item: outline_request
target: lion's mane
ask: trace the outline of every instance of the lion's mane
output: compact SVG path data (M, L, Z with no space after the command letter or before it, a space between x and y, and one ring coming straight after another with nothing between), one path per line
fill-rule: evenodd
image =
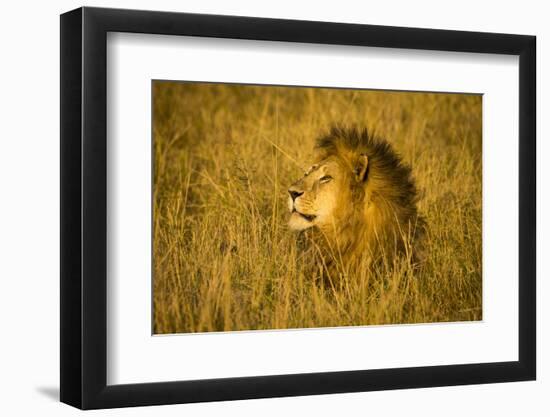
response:
M425 228L425 221L417 212L418 193L409 167L392 148L387 141L372 134L366 129L333 127L328 134L318 139L315 150L319 161L332 156L337 157L353 170L355 162L362 154L369 157L365 182L348 181L351 192L351 201L340 201L338 205L346 205L347 215L332 233L324 231L324 253L330 253L333 262L341 265L346 269L362 266L366 260L370 266L373 262L391 264L396 257L404 255L417 265L423 256L421 242Z

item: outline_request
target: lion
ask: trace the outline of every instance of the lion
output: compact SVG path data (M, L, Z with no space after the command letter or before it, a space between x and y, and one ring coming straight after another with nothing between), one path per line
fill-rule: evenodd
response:
M292 184L288 190L288 206L290 213L288 225L291 230L310 233L309 242L313 244L323 263L328 269L340 273L350 273L358 268L371 267L373 263L382 262L389 266L399 255L408 258L416 266L421 260L421 239L424 233L425 221L419 214L417 208L418 194L409 166L404 163L387 141L370 134L367 129L333 127L328 134L319 138L314 150L315 156L312 164L303 177Z

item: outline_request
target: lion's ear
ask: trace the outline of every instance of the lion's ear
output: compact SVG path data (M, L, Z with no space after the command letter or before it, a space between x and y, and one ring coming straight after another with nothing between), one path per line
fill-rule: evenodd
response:
M357 160L356 165L355 163L354 173L358 182L362 182L366 180L367 176L368 166L369 161L368 160L368 156L365 154L361 154Z

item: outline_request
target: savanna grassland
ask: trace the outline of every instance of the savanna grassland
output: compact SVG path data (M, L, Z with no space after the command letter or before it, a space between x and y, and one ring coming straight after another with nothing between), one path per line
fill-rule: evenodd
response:
M153 87L153 136L154 158L153 191L153 239L154 333L167 333L347 326L359 325L481 320L482 310L482 96L466 95L178 83L155 81ZM319 285L312 277L298 246L298 236L287 228L287 189L292 182L303 175L316 138L335 124L369 128L388 140L411 168L420 193L419 210L427 223L425 242L426 259L421 269L414 269L405 260L390 270L375 274L358 271L356 277L334 286Z

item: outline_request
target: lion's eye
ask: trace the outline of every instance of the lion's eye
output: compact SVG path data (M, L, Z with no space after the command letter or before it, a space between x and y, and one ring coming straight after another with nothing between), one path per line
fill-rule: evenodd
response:
M321 183L326 183L332 180L333 178L333 177L329 175L326 175L320 178L320 180Z
M308 176L312 171L316 169L318 165L314 165L310 167L304 174L304 176Z

